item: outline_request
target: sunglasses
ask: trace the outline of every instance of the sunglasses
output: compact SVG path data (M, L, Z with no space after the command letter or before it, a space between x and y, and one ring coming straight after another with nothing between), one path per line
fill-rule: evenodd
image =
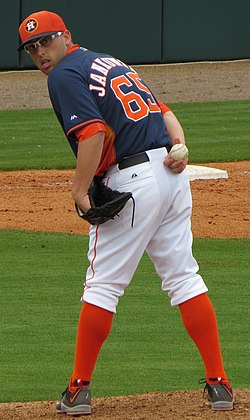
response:
M28 54L35 54L39 46L46 47L50 47L51 44L54 38L55 38L62 35L64 33L62 32L57 32L57 33L46 36L39 39L38 41L31 43L25 45L24 48Z

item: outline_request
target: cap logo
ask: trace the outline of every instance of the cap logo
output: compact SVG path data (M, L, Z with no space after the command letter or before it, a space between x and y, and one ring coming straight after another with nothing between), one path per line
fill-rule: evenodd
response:
M32 32L38 28L38 21L36 19L32 18L33 19L30 19L26 22L25 27L25 31L29 33Z

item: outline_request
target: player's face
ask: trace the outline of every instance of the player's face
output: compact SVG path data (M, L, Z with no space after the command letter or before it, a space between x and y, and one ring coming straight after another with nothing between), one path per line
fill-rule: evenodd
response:
M54 36L50 36L40 39L36 44L35 42L27 45L26 48L27 51L30 55L33 61L39 70L41 70L44 74L49 75L57 64L63 59L66 54L69 47L73 45L70 32L66 31L64 32L59 32Z

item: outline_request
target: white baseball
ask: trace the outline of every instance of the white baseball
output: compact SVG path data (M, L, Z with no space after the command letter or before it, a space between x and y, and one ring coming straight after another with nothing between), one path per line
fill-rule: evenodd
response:
M188 157L189 152L187 147L186 146L186 145L180 143L173 145L173 146L170 151L170 154L173 159L177 161L184 159L187 157Z

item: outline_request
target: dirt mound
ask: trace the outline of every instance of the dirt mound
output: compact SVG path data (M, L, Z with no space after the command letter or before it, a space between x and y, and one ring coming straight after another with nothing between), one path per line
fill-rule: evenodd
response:
M93 398L92 402L93 412L90 419L107 420L158 420L162 419L173 420L196 418L200 420L211 419L217 420L245 419L249 418L249 409L250 389L242 390L235 390L236 401L234 410L226 412L212 411L208 406L207 399L202 397L202 391L182 391L170 393L151 393L139 395L121 397ZM42 418L46 420L67 418L66 416L58 415L55 411L55 402L51 401L47 402L19 403L1 404L1 418L7 420L14 419L33 420Z

